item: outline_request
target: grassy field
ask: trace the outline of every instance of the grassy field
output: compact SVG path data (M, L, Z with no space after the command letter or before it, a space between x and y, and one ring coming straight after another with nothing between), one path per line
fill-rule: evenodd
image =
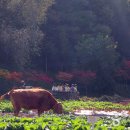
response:
M94 130L129 130L130 124L130 117L113 116L109 116L101 117L93 123L93 121L95 117L89 116L77 116L72 113L76 110L83 109L106 110L130 110L130 106L129 104L125 106L120 104L109 102L105 102L89 100L85 101L81 100L74 101L76 100L71 100L61 101L63 105L64 110L64 114L60 115L56 115L51 112L49 113L51 114L44 114L39 117L37 115L33 117L15 117L11 114L10 116L7 112L11 112L12 114L13 108L10 102L10 101L5 100L1 102L0 103L0 111L5 113L4 115L0 117L0 130L91 130L92 125L94 128Z
M67 100L63 101L59 101L62 102L64 111L65 113L72 112L76 110L85 109L101 110L118 110L116 111L121 110L130 110L130 104L125 105L118 103L106 102L96 101L86 100L88 101L78 100ZM6 100L5 100L1 102L0 103L0 111L11 112L13 111L12 105L10 101Z
M94 130L129 130L130 124L130 118L128 117L104 117L100 118L93 124L88 117L84 116L67 115L59 115L49 114L45 114L39 117L28 118L26 117L17 117L11 116L5 115L7 116L0 117L0 130L91 130L92 126L94 127Z
M63 101L63 103L62 101L65 112L73 112L74 110L81 109L91 109L95 110L93 109L98 110L118 110L116 111L121 110L130 110L130 104L126 105L124 105L117 103L107 102L93 101Z

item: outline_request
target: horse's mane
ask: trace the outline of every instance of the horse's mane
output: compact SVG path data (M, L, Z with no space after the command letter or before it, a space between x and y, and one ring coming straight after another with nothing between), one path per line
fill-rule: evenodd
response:
M27 85L25 86L17 86L13 87L13 90L18 89L26 89L26 87L31 87L28 89L44 89L42 87L32 86Z
M37 87L31 86L33 87L29 89L44 89L41 87Z

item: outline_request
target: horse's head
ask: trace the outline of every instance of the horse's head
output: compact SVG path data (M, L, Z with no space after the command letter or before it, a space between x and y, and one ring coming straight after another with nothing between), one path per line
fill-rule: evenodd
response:
M61 103L59 102L55 104L53 108L54 113L61 114L63 113L63 108Z

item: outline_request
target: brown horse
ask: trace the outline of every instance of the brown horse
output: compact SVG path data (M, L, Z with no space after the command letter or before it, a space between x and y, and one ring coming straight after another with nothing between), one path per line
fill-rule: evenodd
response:
M22 108L29 110L33 109L37 109L38 111L38 115L39 115L45 111L47 111L51 109L52 109L54 113L61 114L62 114L63 110L61 103L57 102L57 101L52 94L48 91L44 89L40 88L33 88L29 89L13 89L0 97L1 101L4 97L5 99L5 96L9 95L14 109L14 115L17 116L18 116L19 112L21 109Z

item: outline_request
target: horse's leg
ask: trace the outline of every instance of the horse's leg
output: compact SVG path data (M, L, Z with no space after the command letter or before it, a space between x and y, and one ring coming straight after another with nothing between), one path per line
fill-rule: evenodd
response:
M19 112L21 109L21 108L18 103L17 103L13 101L12 100L12 104L14 109L14 116L18 116Z
M14 116L18 116L19 112L21 108L20 107L16 107L15 109L14 107Z

